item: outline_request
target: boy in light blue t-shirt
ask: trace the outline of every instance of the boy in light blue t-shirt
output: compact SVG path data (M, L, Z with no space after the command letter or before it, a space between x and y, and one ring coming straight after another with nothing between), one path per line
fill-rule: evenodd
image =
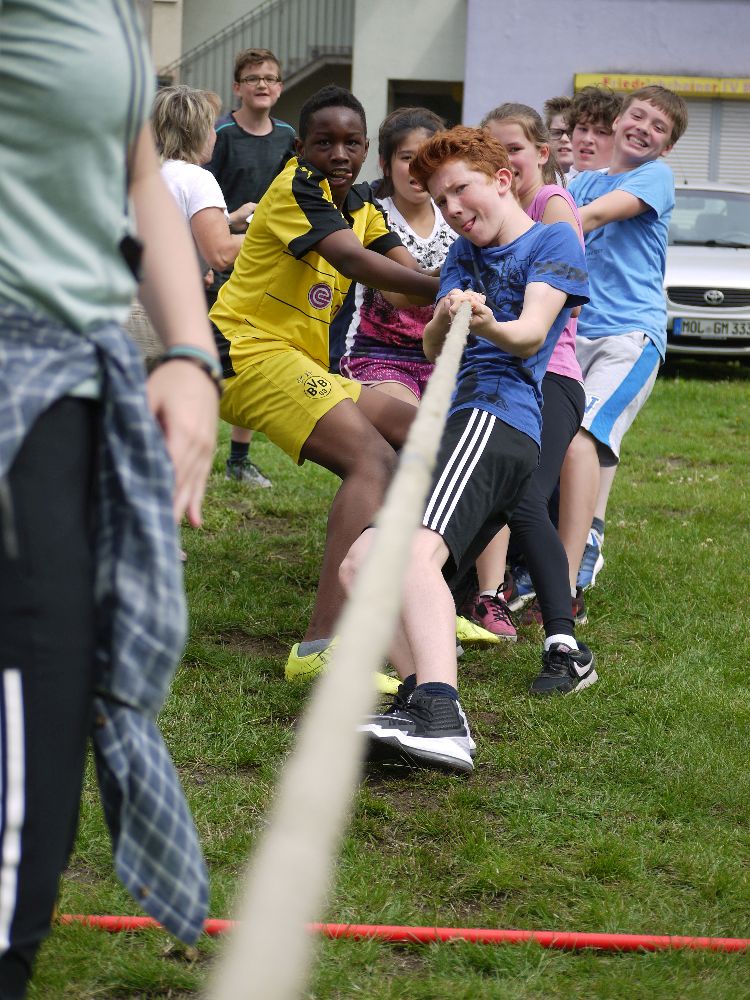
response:
M683 99L673 92L655 84L627 95L620 113L613 123L614 145L608 172L584 171L573 180L569 189L579 207L584 230L591 302L583 308L578 323L576 353L584 375L586 407L581 429L568 450L562 477L561 512L574 495L577 505L560 518L567 536L562 539L574 566L576 554L581 555L578 587L590 588L604 562L601 552L607 503L619 460L622 438L651 393L666 346L666 312L663 287L668 228L674 201L674 177L662 158L686 130L688 113Z

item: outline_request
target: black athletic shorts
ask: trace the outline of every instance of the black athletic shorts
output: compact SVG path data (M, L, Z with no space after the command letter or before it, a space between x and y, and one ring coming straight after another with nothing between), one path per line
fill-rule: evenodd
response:
M447 421L437 458L436 471L421 524L442 535L451 555L442 571L449 584L463 576L496 533L504 526L521 498L538 463L539 449L531 438L488 412L477 409L464 409L450 416Z

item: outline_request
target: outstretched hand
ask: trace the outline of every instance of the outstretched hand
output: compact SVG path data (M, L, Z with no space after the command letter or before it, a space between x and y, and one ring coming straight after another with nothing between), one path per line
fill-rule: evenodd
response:
M174 359L155 368L147 383L147 392L150 409L163 430L166 445L174 467L175 483L173 510L176 522L186 513L190 523L197 528L201 523L201 509L206 483L211 467L216 441L218 410L216 389L206 374L190 361Z

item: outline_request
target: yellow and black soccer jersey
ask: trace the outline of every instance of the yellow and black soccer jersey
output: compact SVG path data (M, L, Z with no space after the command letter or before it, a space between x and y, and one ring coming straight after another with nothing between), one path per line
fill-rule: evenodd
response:
M367 184L353 185L342 211L333 202L329 185L323 174L306 162L293 157L270 186L255 211L229 281L223 287L209 316L226 341L219 345L227 377L236 373L231 363L231 341L240 336L243 340L243 355L250 346L248 339L258 341L259 352L271 342L282 342L301 351L327 369L329 325L351 283L312 248L333 232L350 227L366 248L383 254L402 243L390 229Z

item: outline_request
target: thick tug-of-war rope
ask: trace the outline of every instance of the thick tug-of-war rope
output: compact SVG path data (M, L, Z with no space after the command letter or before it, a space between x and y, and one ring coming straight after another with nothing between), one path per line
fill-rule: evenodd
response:
M470 305L462 302L454 318L401 455L398 467L377 520L378 535L357 577L337 628L338 638L327 673L319 679L298 730L295 746L281 776L267 831L261 836L248 872L247 883L239 910L239 921L210 980L206 996L212 1000L296 1000L302 993L311 956L311 937L305 929L323 910L338 847L349 817L354 791L359 782L364 742L356 728L371 709L375 697L371 675L384 664L400 610L402 584L415 530L419 525L470 322Z
M686 950L732 953L750 951L750 939L609 933L556 931L537 931L514 929L492 929L320 923L314 923L307 926L308 931L332 939L377 940L389 943L432 943L458 940L478 944L520 944L533 942L544 948L563 950L581 950L588 949L620 952ZM78 923L110 932L134 931L162 927L149 917L60 915L58 921L64 924ZM211 919L205 922L204 932L212 936L220 935L236 926L234 921Z

